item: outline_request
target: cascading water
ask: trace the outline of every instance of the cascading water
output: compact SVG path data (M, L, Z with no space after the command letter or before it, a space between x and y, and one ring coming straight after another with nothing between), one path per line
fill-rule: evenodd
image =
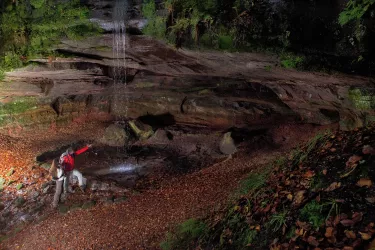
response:
M125 21L127 17L127 10L128 4L127 0L116 0L113 12L113 23L114 27L113 34L113 55L114 61L113 70L114 90L113 97L114 109L114 113L119 119L119 116L123 116L127 117L128 109L127 81L126 62L126 28ZM119 102L122 102L125 101L124 110L119 110L117 106Z

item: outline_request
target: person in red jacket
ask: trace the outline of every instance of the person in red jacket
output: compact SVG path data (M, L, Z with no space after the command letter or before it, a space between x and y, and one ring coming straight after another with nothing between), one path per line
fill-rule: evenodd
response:
M92 145L88 145L74 152L72 148L69 148L66 152L61 155L59 160L59 164L61 168L64 172L65 177L64 186L64 193L68 192L73 193L72 189L69 185L72 174L75 167L75 156L79 155L85 152L90 148L92 147ZM78 176L80 188L84 191L85 187L82 180L82 175L80 175L81 178Z

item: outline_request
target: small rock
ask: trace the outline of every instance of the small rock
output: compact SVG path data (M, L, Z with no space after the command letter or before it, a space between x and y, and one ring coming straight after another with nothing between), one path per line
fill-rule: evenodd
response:
M21 221L26 223L27 222L32 220L32 217L30 215L26 214L22 215L19 219Z
M44 164L40 165L40 167L48 171L50 169L51 165L52 164L46 163L42 163Z
M337 151L337 149L336 148L332 148L329 150L333 153Z
M220 150L223 154L230 155L238 151L236 147L233 139L231 136L231 132L228 132L224 134L222 139L220 143Z

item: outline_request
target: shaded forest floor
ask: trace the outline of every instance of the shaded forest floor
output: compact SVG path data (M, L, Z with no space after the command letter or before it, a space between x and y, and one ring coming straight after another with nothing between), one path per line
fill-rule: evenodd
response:
M348 132L328 132L317 134L308 144L296 148L286 157L279 158L271 164L255 173L251 173L241 184L231 204L225 208L201 219L191 219L181 224L168 234L166 239L163 243L163 249L322 249L375 249L375 243L375 206L375 149L375 137L374 126Z

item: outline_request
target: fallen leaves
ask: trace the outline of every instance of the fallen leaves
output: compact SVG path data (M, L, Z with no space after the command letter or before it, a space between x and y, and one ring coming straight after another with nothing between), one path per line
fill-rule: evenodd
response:
M345 234L347 238L352 239L356 239L357 238L355 233L353 231L345 230Z
M325 189L326 192L330 192L335 190L341 187L341 182L333 182L329 187Z
M293 200L293 205L295 206L301 204L304 199L304 198L306 191L307 190L302 190L298 191L295 195L295 196Z
M341 220L340 223L345 227L350 227L354 225L355 224L353 220L345 219L346 220Z
M346 167L349 168L353 168L355 164L356 165L361 159L362 161L362 157L357 155L353 155L353 157L352 155L346 163Z
M309 236L307 242L311 245L317 247L319 246L319 242L317 241L315 237L311 236Z
M371 187L372 185L372 181L370 179L366 178L361 178L357 183L356 185L360 187Z
M375 155L375 149L369 145L365 145L363 148L362 153L366 155Z
M368 240L371 239L372 236L370 234L366 233L359 232L359 234L360 234L362 239L364 240Z

